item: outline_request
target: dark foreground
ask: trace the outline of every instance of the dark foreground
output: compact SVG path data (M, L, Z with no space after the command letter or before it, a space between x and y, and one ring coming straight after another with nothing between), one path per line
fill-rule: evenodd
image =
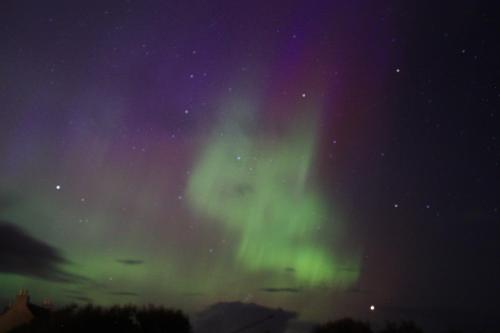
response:
M164 332L191 333L192 329L188 317L180 311L166 309L162 307L150 306L145 307L127 306L117 306L105 308L89 305L82 307L78 307L74 304L60 309L49 311L38 315L28 324L23 325L12 330L10 332L15 333L68 332L81 333L118 332L128 333L137 332L147 332L156 333Z
M167 333L192 333L193 329L187 316L181 311L167 309L163 307L151 306L142 307L132 306L117 306L106 308L90 305L79 307L74 304L60 309L42 311L36 315L31 322L18 327L10 331L11 333L72 332L76 333L83 332L113 332L130 333L134 332ZM320 325L312 329L311 333L423 333L422 329L412 322L388 323L381 329L373 329L369 323L346 318L342 319ZM255 333L259 332L268 333L272 332L254 327L243 327L235 331L209 333ZM457 333L462 331L449 330L445 333Z

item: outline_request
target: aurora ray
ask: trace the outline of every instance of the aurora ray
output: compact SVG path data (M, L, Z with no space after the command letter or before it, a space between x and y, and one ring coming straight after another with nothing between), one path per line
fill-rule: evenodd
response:
M223 225L225 229L236 234L240 243L233 259L250 271L267 271L277 274L282 273L284 267L293 267L295 282L313 287L321 283L349 285L358 278L358 269L344 270L332 249L318 241L322 226L331 213L326 206L324 199L311 181L310 177L315 148L314 126L292 124L284 136L270 138L271 134L261 133L249 117L237 113L235 119L225 119L222 127L217 130L202 153L189 181L187 193L194 209L201 215L208 216ZM349 259L351 267L355 263L354 259Z

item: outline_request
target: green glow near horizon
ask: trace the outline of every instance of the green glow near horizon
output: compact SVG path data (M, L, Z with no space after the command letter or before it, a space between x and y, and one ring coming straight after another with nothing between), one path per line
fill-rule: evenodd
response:
M317 310L307 308L308 300L326 297L326 292L350 287L359 277L359 258L356 252L346 248L344 227L348 221L319 188L319 179L315 170L316 129L312 121L286 121L287 128L269 130L257 127L252 115L259 114L238 104L222 116L222 123L214 128L214 135L200 145L187 180L174 181L174 177L180 177L171 166L171 160L151 150L151 163L145 165L150 172L134 171L112 163L103 165L98 173L84 173L90 168L82 168L80 175L85 175L85 185L65 181L62 192L54 189L59 180L50 182L49 187L29 185L23 198L2 210L2 219L13 221L30 235L56 248L70 262L60 267L63 271L87 278L84 282L63 284L59 282L14 274L2 274L0 290L5 295L12 295L20 288L27 288L37 297L49 297L60 303L73 302L85 303L87 299L102 305L133 303L160 303L191 310L219 301L249 300L269 306L286 306L313 318ZM301 293L264 292L265 288L300 288ZM142 265L124 265L117 262L121 257L144 260ZM186 187L180 200L177 184ZM193 229L187 226L193 222L193 212L198 220ZM123 189L130 186L141 191L128 192ZM133 158L127 151L121 159ZM128 295L116 296L121 292L132 292ZM85 195L85 203L79 199Z
M315 147L314 127L305 125L296 127L283 136L277 137L258 137L254 131L248 130L250 121L240 116L239 121L234 122L226 121L223 128L208 143L193 171L188 184L187 194L193 207L200 215L209 217L217 221L227 230L236 234L239 240L234 259L245 269L254 272L266 271L275 273L282 272L287 267L293 268L295 282L313 287L322 284L350 284L358 278L358 269L350 270L343 269L330 248L318 241L323 224L330 214L321 196L311 185L309 179Z

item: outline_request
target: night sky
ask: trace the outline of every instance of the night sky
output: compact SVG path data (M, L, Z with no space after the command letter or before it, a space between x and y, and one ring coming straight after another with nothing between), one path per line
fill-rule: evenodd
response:
M500 18L493 2L357 1L129 1L1 1L0 11L0 300L7 301L21 288L28 288L36 302L48 296L57 304L92 302L105 305L120 303L158 303L195 313L217 302L251 303L294 311L302 322L319 322L344 316L374 320L411 318L430 328L500 325L495 319L500 291Z

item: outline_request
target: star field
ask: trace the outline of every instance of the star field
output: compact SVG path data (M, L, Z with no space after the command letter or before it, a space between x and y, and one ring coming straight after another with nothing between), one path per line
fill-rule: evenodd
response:
M471 313L487 323L494 323L494 301L500 294L497 281L500 271L494 264L499 250L500 164L499 127L500 85L498 30L494 5L486 2L446 4L354 1L283 2L143 2L130 0L97 2L2 2L0 9L0 135L0 241L0 301L6 300L20 288L28 288L36 298L50 297L58 304L88 300L99 304L134 303L160 303L194 313L218 301L250 302L297 312L301 321L321 321L346 315L375 320L411 318L435 328L442 324L425 314L440 310L445 322L467 327L467 318L456 313Z

